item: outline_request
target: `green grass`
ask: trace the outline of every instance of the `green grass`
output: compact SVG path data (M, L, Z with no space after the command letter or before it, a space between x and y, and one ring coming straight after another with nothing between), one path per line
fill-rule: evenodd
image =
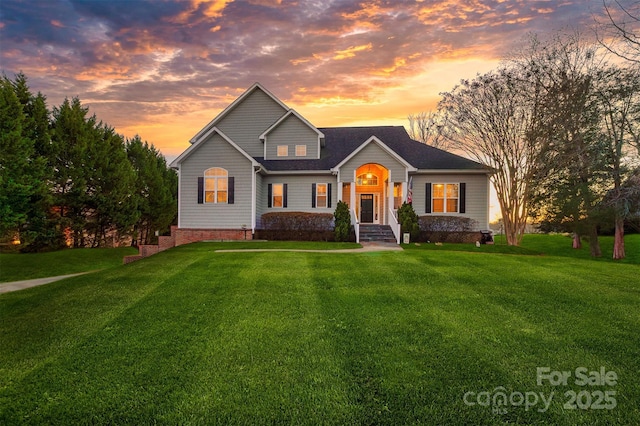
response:
M124 256L137 254L137 249L129 247L112 249L72 249L46 253L28 254L0 254L0 282L6 282L70 274L103 269L121 265ZM254 242L248 241L246 242L232 242L224 243L221 247L227 249L261 248L268 249L274 248L285 249L310 249L321 250L357 248L362 246L354 243L300 242L293 241L289 242L268 241Z
M122 264L123 256L137 254L137 249L130 247L123 248L75 249L62 250L54 252L29 254L0 254L0 282L6 282L39 278L77 273L114 267Z
M561 235L528 234L523 236L522 246L507 246L503 236L495 236L495 245L482 245L478 248L473 244L463 244L445 243L439 246L433 243L403 244L403 248L410 250L455 251L461 251L481 253L491 253L552 256L569 257L579 259L586 259L600 261L608 261L620 263L640 264L640 234L625 235L625 244L626 258L619 261L613 261L612 257L613 249L613 237L605 236L599 238L603 256L594 260L591 256L587 239L583 243L583 247L577 250L572 248L572 237Z
M421 424L640 424L640 396L638 340L640 293L639 266L552 255L510 255L412 249L403 252L333 253L214 253L227 244L203 243L179 247L132 264L0 296L0 424ZM494 414L489 406L467 406L462 399L466 392L492 392L502 386L506 392L541 392L555 395L548 412L508 405L506 413ZM536 368L573 371L580 366L596 371L602 366L618 374L617 386L579 387L571 377L568 386L536 385ZM615 391L617 406L611 410L562 409L566 391Z

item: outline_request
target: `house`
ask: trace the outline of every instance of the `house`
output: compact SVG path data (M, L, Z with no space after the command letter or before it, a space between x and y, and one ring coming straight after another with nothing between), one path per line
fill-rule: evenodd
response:
M361 224L390 225L399 243L400 238L395 211L409 196L418 215L458 215L473 218L481 229L488 229L489 213L489 170L481 164L412 140L403 127L391 126L318 128L256 82L193 137L188 148L170 164L179 174L178 226L172 230L176 245L199 240L251 238L256 229L260 229L262 215L269 212L292 211L333 213L339 200L348 203L358 236Z

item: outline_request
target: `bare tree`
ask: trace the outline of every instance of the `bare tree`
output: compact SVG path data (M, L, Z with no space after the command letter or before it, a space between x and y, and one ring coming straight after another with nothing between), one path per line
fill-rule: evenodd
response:
M574 233L574 248L580 248L580 235L589 235L591 255L595 257L601 256L597 230L598 220L597 215L598 205L609 184L606 169L606 149L601 130L601 112L598 105L596 87L604 66L604 56L599 52L598 45L588 41L579 32L570 34L558 33L544 42L532 35L527 46L511 62L539 93L533 137L541 148L539 167L534 177L536 181L533 206L546 222L570 230Z
M419 141L439 149L446 150L450 149L450 142L445 136L445 131L447 120L446 115L439 111L432 111L428 112L421 112L416 114L412 114L408 116L410 128L409 133L412 139Z
M515 74L514 69L502 69L498 71L477 76L473 81L464 80L450 92L444 93L439 107L448 114L449 119L446 136L452 141L454 147L462 151L472 158L492 168L494 172L491 178L496 190L502 214L508 245L519 245L526 226L529 210L533 181L532 177L535 171L539 148L530 137L534 123L536 96L528 85L522 84L523 78Z
M599 43L611 52L620 57L633 62L640 63L640 1L608 0L602 0L603 4L603 17L596 16L597 32Z
M615 231L613 259L621 259L625 258L624 235L624 222L636 212L631 207L633 199L638 197L640 187L638 187L635 194L625 182L637 182L640 177L640 170L636 170L633 179L625 179L628 164L634 157L634 145L637 141L640 125L640 71L639 67L623 68L613 66L603 71L602 77L598 79L597 95L602 119L603 137L606 142L607 158L607 167L613 181L613 189L606 195L604 204L612 208L614 212Z

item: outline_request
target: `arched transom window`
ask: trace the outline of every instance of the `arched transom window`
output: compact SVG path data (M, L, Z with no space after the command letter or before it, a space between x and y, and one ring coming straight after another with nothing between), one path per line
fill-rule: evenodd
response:
M215 167L205 170L204 174L205 188L205 194L204 199L206 203L227 203L228 199L228 171L222 168Z
M378 176L370 172L369 172L358 175L356 180L356 184L360 186L377 186L378 184Z

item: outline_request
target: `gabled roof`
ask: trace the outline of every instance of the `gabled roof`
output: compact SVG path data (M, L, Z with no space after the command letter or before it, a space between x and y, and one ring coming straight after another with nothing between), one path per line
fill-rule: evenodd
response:
M325 146L322 150L320 159L314 160L266 160L262 158L256 158L268 171L328 171L337 166L365 143L374 137L415 169L420 170L446 170L489 171L486 167L481 164L465 158L433 147L411 139L403 126L374 126L370 127L346 127L318 128L325 136Z
M324 134L321 132L307 120L293 109L289 109L286 113L271 126L264 132L259 136L260 140L264 141L266 137L269 133L275 129L285 120L292 115L296 117L308 127L317 134L319 138L324 138Z
M169 164L169 167L176 168L194 152L195 152L202 143L207 140L209 136L216 134L220 135L223 139L233 147L251 162L254 166L258 166L260 164L243 149L234 142L226 135L220 130L215 126L208 131L200 138Z
M415 167L414 167L407 161L392 150L383 142L375 136L371 136L370 138L363 143L353 151L335 166L331 169L337 170L366 147L371 144L377 145L381 148L397 161L412 171L416 171Z
M252 93L256 90L261 90L268 96L281 106L285 110L289 110L291 109L260 84L256 82L233 102L228 106L210 122L193 137L191 138L190 143L193 144L197 141L202 139L202 137L214 127L227 115L232 111L248 97Z

